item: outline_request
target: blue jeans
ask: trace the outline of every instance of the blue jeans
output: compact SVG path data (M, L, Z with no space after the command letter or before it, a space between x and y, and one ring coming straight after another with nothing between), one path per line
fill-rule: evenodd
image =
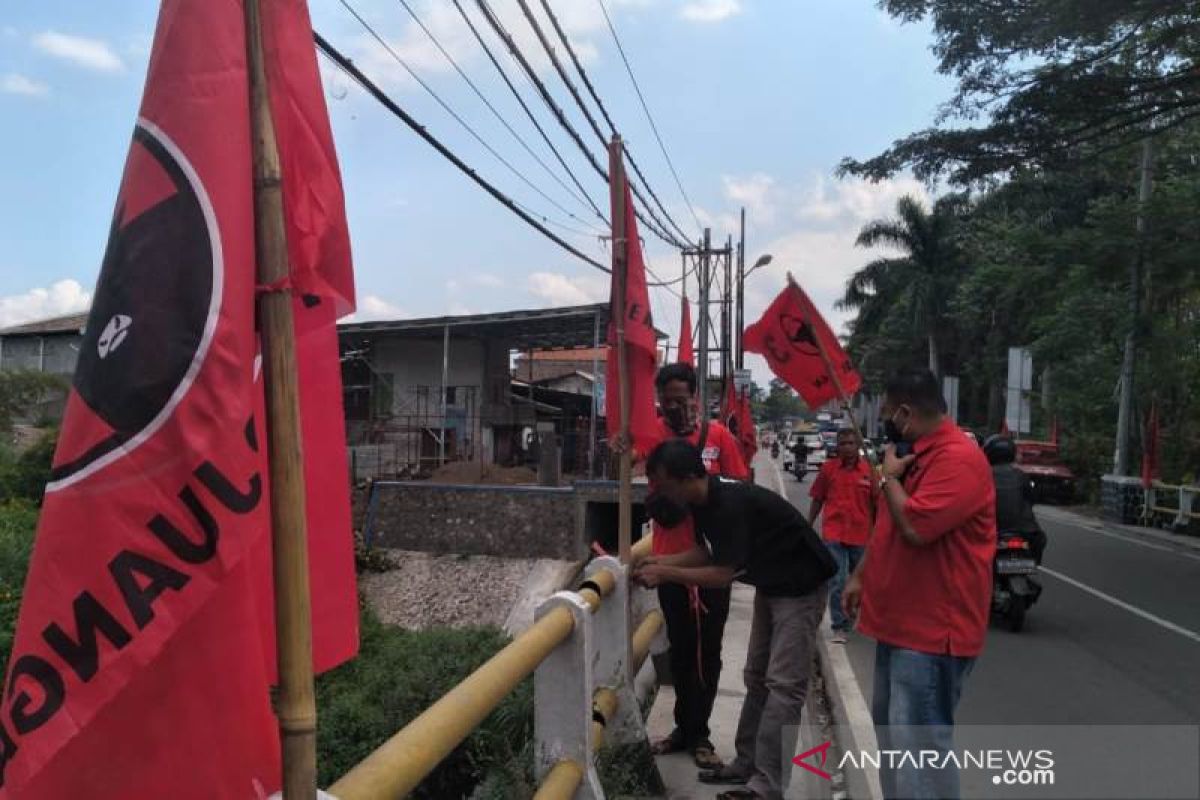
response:
M837 573L830 582L830 594L829 599L830 605L831 627L836 631L849 631L852 626L852 621L845 614L842 609L842 591L850 574L854 571L861 559L865 549L863 546L848 545L840 542L826 541L826 546L836 562L838 567Z
M872 712L880 749L912 752L918 760L923 749L946 753L953 748L954 713L967 678L974 664L974 658L932 654L901 648L878 642L876 648ZM952 765L942 769L919 769L911 763L897 763L892 770L885 760L879 772L884 796L889 799L923 800L929 798L956 800L959 796L959 773Z

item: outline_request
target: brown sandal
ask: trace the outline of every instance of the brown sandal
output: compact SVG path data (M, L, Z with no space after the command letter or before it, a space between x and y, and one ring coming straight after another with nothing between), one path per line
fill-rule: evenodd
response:
M674 732L672 734L651 744L651 751L652 755L665 755L682 752L687 749L685 744L680 737Z
M724 763L720 757L716 754L715 749L711 742L706 740L701 742L693 748L692 753L694 762L697 767L703 770L719 770L724 767Z

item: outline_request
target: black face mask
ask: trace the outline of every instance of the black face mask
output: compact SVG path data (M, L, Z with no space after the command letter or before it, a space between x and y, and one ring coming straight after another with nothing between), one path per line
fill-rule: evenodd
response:
M695 422L690 408L685 405L669 405L664 407L663 412L664 418L671 430L681 435L685 435L691 432L695 426Z
M658 492L652 492L647 495L645 502L645 509L648 515L661 526L667 528L673 528L679 525L687 519L689 512L687 507L678 503Z
M895 452L898 457L903 457L909 454L912 449L912 444L904 439L901 430L892 417L884 421L883 428L886 439L895 446Z

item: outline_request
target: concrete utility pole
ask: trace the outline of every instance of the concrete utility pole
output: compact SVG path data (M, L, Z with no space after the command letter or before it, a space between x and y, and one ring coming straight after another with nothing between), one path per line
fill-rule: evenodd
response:
M721 360L721 376L722 392L727 391L727 383L732 377L732 303L733 293L732 270L732 236L727 237L722 294L721 319L722 323Z
M1141 300L1145 247L1145 209L1150 197L1152 184L1153 146L1151 137L1147 136L1142 142L1137 214L1136 218L1137 252L1130 269L1130 327L1125 340L1123 361L1120 380L1119 409L1114 460L1114 474L1119 476L1130 475L1130 451L1137 343L1141 324Z
M699 408L703 419L707 419L708 411L708 384L709 324L709 294L711 274L710 267L710 228L704 228L704 235L699 255L699 350L697 362Z
M737 256L738 260L737 271L735 329L736 353L735 359L736 368L740 370L744 368L744 351L742 341L742 336L744 329L744 295L745 273L745 208L742 206L740 214L740 230Z

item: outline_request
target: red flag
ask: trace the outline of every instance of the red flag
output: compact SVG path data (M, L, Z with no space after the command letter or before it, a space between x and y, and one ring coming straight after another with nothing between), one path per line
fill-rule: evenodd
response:
M764 355L773 372L797 391L809 407L814 409L838 397L838 391L821 354L822 346L836 373L847 398L860 389L861 379L834 333L799 285L790 284L777 297L759 320L745 330L743 338L745 350Z
M751 404L747 388L743 389L740 395L738 403L738 433L742 448L745 463L749 465L758 449L758 438L751 411Z
M1157 404L1155 400L1151 405L1146 425L1144 441L1144 449L1141 475L1143 488L1148 488L1152 486L1154 480L1160 476L1160 434Z
M627 369L630 386L630 435L636 451L648 454L658 439L654 383L657 349L644 266L633 203L627 182L625 188L625 220L627 265L625 286L624 325ZM618 371L616 319L622 308L617 296L617 264L614 258L614 273L608 341L610 353L606 361L606 423L609 436L617 436L621 427L620 402L620 381Z
M89 797L247 798L279 788L279 741L267 694L274 675L267 470L257 368L255 248L246 44L241 3L165 0L161 10L148 75L46 494L5 684L7 701L0 710L0 798ZM319 669L349 658L357 650L356 607L334 315L352 306L353 287L340 181L303 0L263 3L263 36L281 164L295 312L313 593L314 655Z
M681 329L679 337L677 362L695 365L692 335L692 326L689 300L685 296L682 301L681 324Z

